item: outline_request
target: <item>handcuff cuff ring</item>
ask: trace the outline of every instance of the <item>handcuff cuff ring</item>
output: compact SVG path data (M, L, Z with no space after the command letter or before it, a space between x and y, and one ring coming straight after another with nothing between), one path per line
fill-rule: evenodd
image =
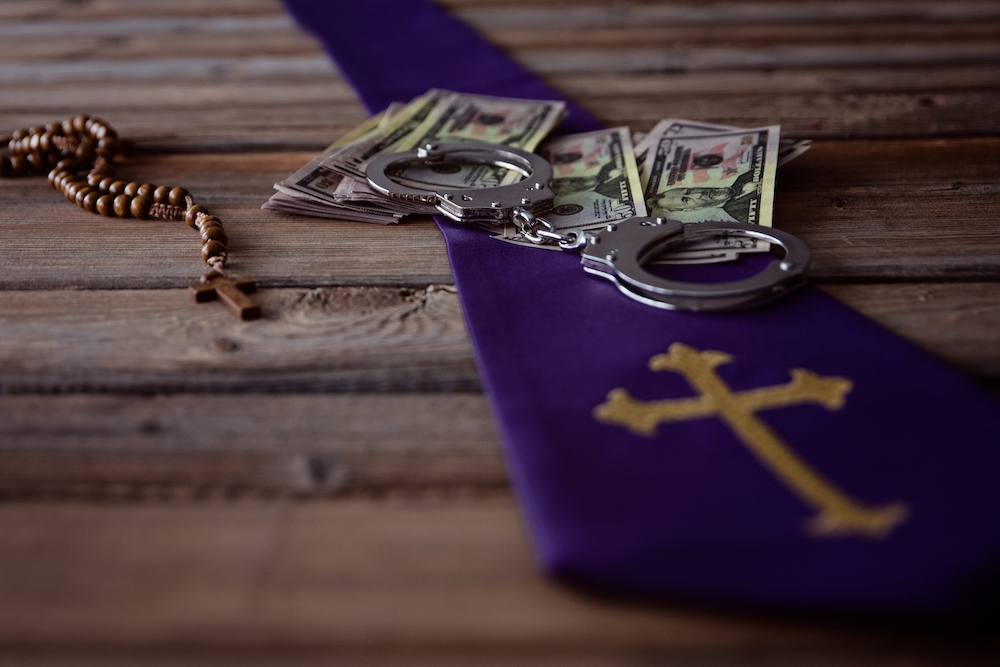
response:
M501 224L515 222L525 239L536 244L556 242L563 251L582 252L581 262L587 272L613 281L624 294L644 304L658 308L704 312L731 310L756 306L779 297L804 284L811 256L807 245L789 232L738 222L681 223L661 217L635 217L613 223L596 232L579 230L557 231L552 223L540 217L552 209L554 194L551 189L552 166L541 156L511 147L472 140L439 144L428 143L416 150L379 155L370 162L365 173L372 188L386 196L429 204L442 214L457 222ZM651 273L643 266L663 251L683 243L721 234L755 239L782 247L785 257L773 259L765 269L748 278L720 283L694 283L671 280ZM400 184L387 174L407 164L431 165L448 159L513 170L525 177L518 182L491 188L461 189L431 186L421 188Z

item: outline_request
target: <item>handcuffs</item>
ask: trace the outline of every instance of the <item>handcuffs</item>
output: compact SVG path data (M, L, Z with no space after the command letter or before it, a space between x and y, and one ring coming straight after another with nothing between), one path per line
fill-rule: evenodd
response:
M554 194L550 187L552 167L542 156L510 147L471 140L451 143L427 144L415 150L379 155L368 164L366 173L369 186L390 198L425 204L451 219L462 223L516 224L525 238L534 243L556 243L563 251L580 252L584 270L613 282L624 295L652 307L692 311L721 311L752 307L773 300L804 284L811 256L806 244L788 232L739 222L682 223L661 217L635 217L613 223L596 232L576 230L561 233L541 216L552 210ZM777 245L784 250L784 258L774 260L763 270L750 278L720 283L679 282L654 275L642 265L671 246L720 234L751 238ZM427 190L399 184L386 174L404 165L432 166L445 160L511 169L525 177L519 182L490 188L457 189L429 186Z

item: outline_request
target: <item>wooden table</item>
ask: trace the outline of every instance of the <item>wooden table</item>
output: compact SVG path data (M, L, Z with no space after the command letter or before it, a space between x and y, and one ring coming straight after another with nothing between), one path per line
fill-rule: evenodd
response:
M196 239L184 225L104 219L67 204L41 178L0 183L0 665L261 665L378 664L593 665L998 664L997 642L724 613L603 598L545 581L535 571L480 385L440 235L429 220L391 227L293 217L260 210L273 185L366 115L313 40L297 30L274 0L79 1L9 0L0 5L0 128L13 129L85 112L104 117L143 151L120 171L137 179L185 186L225 221L235 270L257 277L265 318L241 323L217 306L191 304L185 288L202 271ZM814 149L779 171L775 225L801 236L813 248L816 280L838 298L993 387L1000 381L1000 7L995 2L697 3L444 0L443 4L607 123L647 131L660 117L677 116L744 126L781 122L786 136L815 139Z

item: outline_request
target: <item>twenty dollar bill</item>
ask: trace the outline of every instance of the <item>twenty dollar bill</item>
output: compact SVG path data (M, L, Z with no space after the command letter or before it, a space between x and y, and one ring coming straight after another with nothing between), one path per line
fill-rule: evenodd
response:
M780 129L777 125L759 128L697 135L662 135L650 144L644 167L647 183L644 195L650 216L664 217L682 222L741 222L765 226L771 225L775 176Z

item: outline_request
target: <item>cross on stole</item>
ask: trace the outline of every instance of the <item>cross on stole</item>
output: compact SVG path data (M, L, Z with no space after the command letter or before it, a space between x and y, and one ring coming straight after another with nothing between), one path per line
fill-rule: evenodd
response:
M807 505L819 511L808 524L808 531L815 536L839 536L854 535L873 538L884 537L907 518L909 508L900 502L877 506L869 505L849 497L803 460L762 421L754 414L760 410L806 403L817 403L832 411L844 406L846 395L853 386L849 379L840 377L821 377L805 369L792 369L790 383L734 393L717 374L715 368L734 359L721 351L701 351L680 343L673 343L666 354L657 354L649 360L650 370L672 370L682 374L700 395L696 397L655 401L636 400L623 388L611 390L606 401L594 409L594 418L605 423L622 425L638 435L653 436L659 424L714 416L722 420L761 463L782 481Z
M193 300L200 303L218 299L236 316L242 320L250 320L259 318L261 314L260 307L246 294L256 292L256 285L250 277L230 278L213 271L202 276L200 284L191 286L190 291Z

